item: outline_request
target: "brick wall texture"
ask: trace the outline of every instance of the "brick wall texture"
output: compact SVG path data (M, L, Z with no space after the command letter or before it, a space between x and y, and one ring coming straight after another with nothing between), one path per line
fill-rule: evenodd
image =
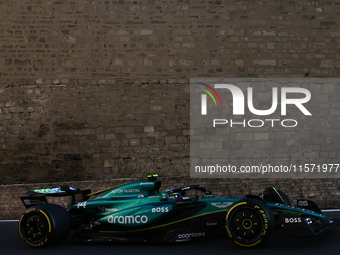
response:
M222 195L242 195L246 193L258 193L266 186L275 185L293 198L312 198L324 207L339 206L340 185L338 179L263 179L221 180L189 179L189 138L190 78L195 77L340 77L340 37L339 26L340 1L305 0L285 1L254 0L224 1L145 0L141 1L42 1L28 0L0 1L0 208L0 219L17 218L24 209L18 197L33 187L51 187L66 182L74 186L83 188L92 187L93 191L119 183L121 178L140 181L147 173L156 172L163 176L163 187L201 183ZM340 145L331 149L336 158L340 158Z

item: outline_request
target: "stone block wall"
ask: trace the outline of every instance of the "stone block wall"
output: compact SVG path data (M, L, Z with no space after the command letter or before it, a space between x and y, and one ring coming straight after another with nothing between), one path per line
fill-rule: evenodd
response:
M338 179L306 180L228 180L194 180L189 178L189 78L196 77L339 77L340 63L338 17L340 6L339 1L310 1L306 0L284 1L184 1L180 0L112 1L49 1L25 0L11 1L3 0L0 5L0 186L2 218L16 217L22 209L17 203L20 195L35 183L45 183L43 187L65 182L90 182L95 187L107 186L101 182L123 178L142 178L146 173L157 172L172 184L177 180L184 185L198 183L215 186L218 193L232 194L257 193L267 185L277 184L291 196L314 197L326 207L333 206L338 197L339 189ZM338 159L340 148L333 148Z

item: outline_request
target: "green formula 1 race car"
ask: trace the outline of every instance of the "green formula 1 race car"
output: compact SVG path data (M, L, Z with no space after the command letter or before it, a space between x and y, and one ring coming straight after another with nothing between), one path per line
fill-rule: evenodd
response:
M163 192L159 192L161 184L156 175L148 175L148 181L129 183L92 194L90 190L81 190L66 186L52 189L46 189L30 190L26 197L20 197L27 209L20 218L19 227L20 237L31 247L41 247L54 245L68 238L75 241L136 241L159 242L178 242L222 235L228 236L237 245L248 247L256 246L266 240L275 226L280 228L283 236L294 236L298 237L318 235L339 222L322 214L320 210L313 202L306 200L298 200L298 207L291 206L287 196L274 188L266 188L260 196L249 195L244 197L214 197L209 190L197 185L176 189L169 189ZM47 203L46 196L70 196L70 206L66 209L58 205ZM201 197L196 195L188 196L192 191L204 193Z

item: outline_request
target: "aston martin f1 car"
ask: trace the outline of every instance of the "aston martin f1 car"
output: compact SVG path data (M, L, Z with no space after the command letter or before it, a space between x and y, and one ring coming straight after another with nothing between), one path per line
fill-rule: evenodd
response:
M325 216L313 201L306 200L297 200L297 206L292 206L287 196L282 192L273 188L266 188L260 196L248 195L244 197L214 197L210 190L198 185L189 186L176 189L170 189L160 192L161 183L157 178L157 174L147 175L148 181L136 182L125 184L94 193L89 190L81 190L66 186L50 189L38 189L28 191L27 196L20 197L27 209L20 218L19 231L21 238L31 247L41 247L54 245L62 241L67 237L72 240L88 242L95 241L134 241L159 242L178 242L222 235L228 236L235 243L240 246L251 247L262 243L268 238L275 227L280 228L283 236L294 236L298 237L319 235L334 225L339 224L339 220ZM46 196L69 196L70 205L65 209L59 205L47 203ZM195 193L190 197L189 193Z

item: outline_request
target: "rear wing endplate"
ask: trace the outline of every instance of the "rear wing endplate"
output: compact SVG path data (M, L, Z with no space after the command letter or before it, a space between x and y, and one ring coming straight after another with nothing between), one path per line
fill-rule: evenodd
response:
M91 191L90 189L82 190L68 186L62 186L60 187L48 189L37 189L29 190L26 194L27 196L20 197L21 200L26 208L28 208L37 205L46 204L48 203L46 197L63 197L68 196L71 198L68 204L68 206L72 205L73 204L81 202L86 201L89 199Z

